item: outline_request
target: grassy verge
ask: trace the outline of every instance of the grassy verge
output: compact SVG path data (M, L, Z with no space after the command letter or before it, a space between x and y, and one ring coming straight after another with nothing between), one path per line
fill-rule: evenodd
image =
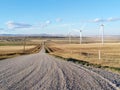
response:
M22 55L26 55L30 54L37 53L40 51L41 47L41 45L37 45L36 47L29 49L28 49L24 51L23 50L21 51L17 51L5 53L1 53L0 56L0 60L1 60L14 57Z

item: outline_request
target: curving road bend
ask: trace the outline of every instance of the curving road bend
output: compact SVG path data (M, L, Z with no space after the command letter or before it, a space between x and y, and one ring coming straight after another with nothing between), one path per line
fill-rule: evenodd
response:
M45 53L44 48L42 48L41 52L37 54L28 55L4 60L0 61L0 90L120 90L115 84L111 83L108 79L104 78L100 75L96 73L92 72L92 71L80 66L70 62L64 61L60 59L56 58Z

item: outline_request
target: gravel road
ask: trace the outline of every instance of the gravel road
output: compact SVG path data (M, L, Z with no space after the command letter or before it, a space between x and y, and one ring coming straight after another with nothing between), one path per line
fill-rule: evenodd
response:
M96 73L91 70L76 64L72 63L73 62L68 62L61 59L56 58L45 53L44 48L43 48L40 53L31 55L21 56L13 58L0 61L0 90L120 90L115 83L113 83L108 79L104 77L100 74Z

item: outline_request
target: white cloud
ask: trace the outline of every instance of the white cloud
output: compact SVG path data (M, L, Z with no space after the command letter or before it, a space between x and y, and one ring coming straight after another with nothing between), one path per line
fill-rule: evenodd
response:
M4 31L0 31L0 34L7 34L9 32Z
M0 30L4 30L4 28L0 28Z
M111 17L106 20L109 22L116 21L120 21L120 18L115 18Z
M51 24L51 22L52 21L49 20L45 21L45 22L40 24L40 27L43 28L44 28Z
M0 28L0 34L6 34L7 33L4 28Z
M49 24L51 24L51 22L52 21L48 20L44 23L48 25Z
M104 19L98 18L94 18L96 19L89 21L92 22L96 23L101 22L111 22L116 21L120 21L120 18L116 18L110 17L111 18Z
M61 18L57 18L56 21L57 22L61 22L63 20Z
M96 23L99 22L105 22L106 20L99 18L95 18L97 19L95 19L91 21Z
M8 21L6 24L9 29L16 29L25 28L29 28L33 26L29 24L28 24L15 22L11 21Z

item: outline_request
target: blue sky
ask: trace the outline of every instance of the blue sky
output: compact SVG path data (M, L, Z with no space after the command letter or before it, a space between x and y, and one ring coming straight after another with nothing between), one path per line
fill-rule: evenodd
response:
M98 35L98 34L100 30L100 24L104 24L105 31L105 35L120 35L120 0L0 0L0 34L39 34L43 33L54 34L68 34L68 32L71 32L73 34L78 34L77 30L82 29L84 35Z

